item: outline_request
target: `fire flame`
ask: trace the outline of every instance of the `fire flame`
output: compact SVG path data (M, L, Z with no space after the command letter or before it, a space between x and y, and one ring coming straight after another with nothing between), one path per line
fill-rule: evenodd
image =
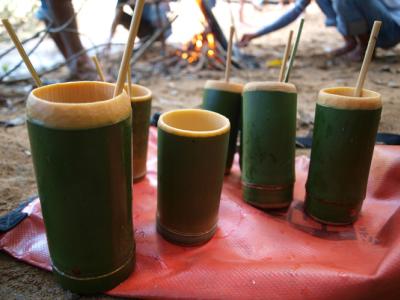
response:
M191 41L186 44L182 46L182 52L178 53L182 59L186 60L190 64L196 62L204 52L209 57L214 57L216 54L216 49L215 36L211 33L207 33L203 32L195 35L191 40Z
M212 33L208 33L206 36L208 44L210 48L211 49L215 49L215 42L214 35Z
M202 32L194 35L191 40L182 47L182 51L178 53L182 59L186 60L190 64L191 64L199 60L200 56L205 54L209 57L215 57L217 52L216 46L215 37L212 32ZM202 23L206 29L207 27L207 23L203 15L202 16L201 24ZM201 10L202 0L195 0L195 1Z
M196 41L195 46L196 44L196 49L201 49L202 45L203 47L203 43L200 39Z

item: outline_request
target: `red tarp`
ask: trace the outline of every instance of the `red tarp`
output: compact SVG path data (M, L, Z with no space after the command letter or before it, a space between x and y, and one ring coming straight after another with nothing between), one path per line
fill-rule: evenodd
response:
M296 157L296 180L294 201L287 213L266 213L244 203L241 196L240 172L236 161L231 175L225 178L219 214L219 227L213 239L205 245L197 247L179 247L164 240L155 231L156 191L157 178L156 167L156 130L151 128L147 179L134 185L133 215L137 256L136 270L127 280L107 294L118 296L172 298L259 299L400 299L400 146L376 146L369 179L367 196L359 220L352 226L342 226L338 227L322 225L312 220L303 213L304 186L307 174L309 160L306 156ZM12 230L0 237L0 248L16 258L50 271L50 264L39 201L36 200L24 209L31 215Z

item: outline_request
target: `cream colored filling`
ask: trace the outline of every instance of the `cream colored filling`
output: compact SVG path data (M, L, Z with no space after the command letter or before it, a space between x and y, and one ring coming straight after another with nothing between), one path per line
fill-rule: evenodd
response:
M276 91L290 93L297 93L297 90L294 84L282 82L272 82L267 81L263 82L253 82L247 83L244 87L244 88L243 92L258 91Z
M102 82L70 82L50 85L37 88L31 92L27 100L26 109L28 119L52 128L69 129L92 128L100 127L117 123L129 117L131 113L131 106L129 98L125 91L113 99L114 84Z
M213 89L225 91L235 93L242 93L243 89L243 85L238 83L234 83L222 81L212 80L207 80L204 87L206 89Z
M221 135L230 131L230 123L228 119L222 115L214 112L198 109L181 109L179 110L174 110L161 115L158 122L158 127L166 132L177 135L189 137L209 137Z
M369 90L363 89L361 97L357 97L353 96L355 88L351 87L336 87L330 88L323 89L319 92L318 99L317 103L324 106L333 107L341 109L356 110L371 110L378 109L382 107L382 102L380 94Z
M152 94L151 90L143 86L135 84L132 84L131 87L131 102L139 102L148 101L152 99ZM124 88L127 93L128 93L128 86L129 85L125 84Z

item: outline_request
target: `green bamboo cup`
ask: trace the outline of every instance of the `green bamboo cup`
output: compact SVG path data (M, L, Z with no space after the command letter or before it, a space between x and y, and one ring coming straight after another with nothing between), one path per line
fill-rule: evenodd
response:
M152 92L147 88L143 86L132 83L131 87L132 127L132 162L133 182L139 181L145 177L147 170L146 166L147 162L148 136L149 132L152 96Z
M297 101L297 95L296 88L293 84L280 82L253 82L245 85L243 95L243 114L242 173L243 195L245 201L254 206L265 209L284 208L290 205L293 197L293 187L295 179L295 172L294 168L295 156L296 117Z
M59 283L65 288L77 293L87 294L99 292L113 288L129 276L133 269L135 260L135 246L133 238L132 218L131 167L131 108L129 98L125 92L113 98L114 85L102 82L72 82L41 87L32 91L27 100L27 124L34 166L53 271Z
M164 238L175 243L189 245L201 244L211 239L217 229L218 212L227 154L229 139L230 124L227 118L217 113L209 111L196 109L185 109L172 111L162 114L158 122L158 191L157 214L157 230Z
M203 95L203 101L202 108L222 114L229 119L231 125L229 143L225 174L229 174L231 169L235 153L236 153L238 133L242 102L242 95L243 85L240 84L230 83L223 81L208 80L205 85Z
M310 166L306 187L305 211L316 220L329 224L350 224L356 220L361 209L362 203L365 197L370 166L382 108L381 94L364 89L361 97L353 97L355 88L345 87L323 89L319 92L316 108Z

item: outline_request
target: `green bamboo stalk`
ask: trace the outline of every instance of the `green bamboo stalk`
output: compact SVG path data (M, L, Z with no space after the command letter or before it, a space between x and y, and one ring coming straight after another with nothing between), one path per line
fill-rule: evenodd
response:
M289 62L289 65L286 71L284 82L289 82L290 73L292 68L297 51L298 46L300 39L304 23L304 18L302 18L300 22L300 23L295 43L293 47Z

